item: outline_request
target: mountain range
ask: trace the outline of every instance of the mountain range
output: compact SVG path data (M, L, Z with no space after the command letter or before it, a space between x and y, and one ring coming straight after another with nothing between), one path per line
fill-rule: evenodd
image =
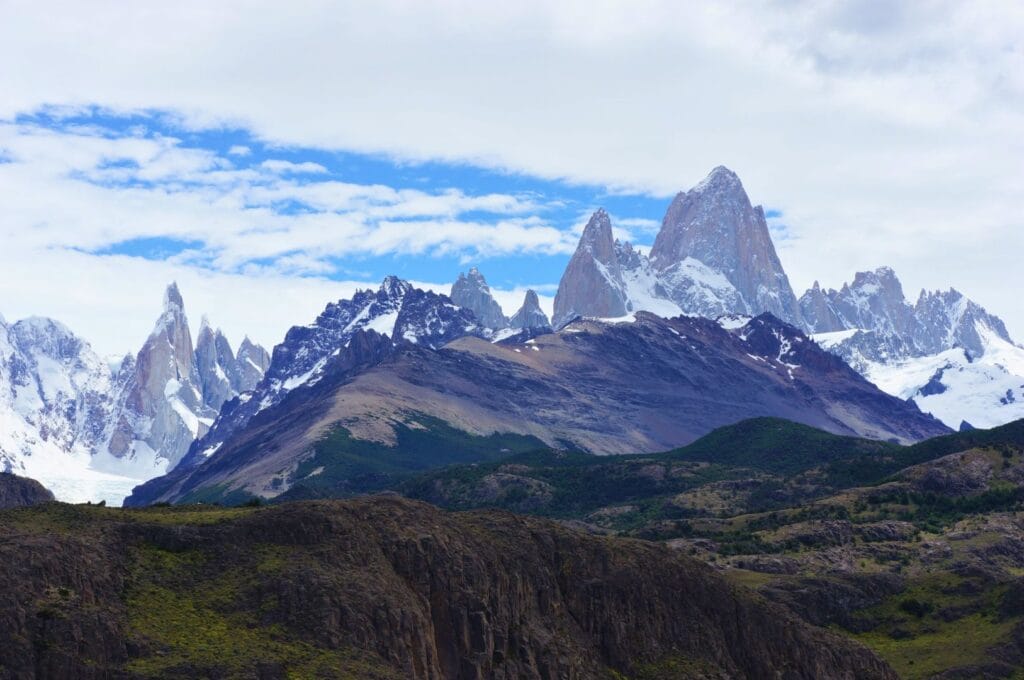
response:
M136 355L129 355L113 366L99 357L88 344L59 322L44 318L30 318L9 325L0 318L0 469L42 480L64 500L106 499L119 500L133 485L173 468L197 438L205 434L227 399L251 390L261 378L270 360L266 351L245 338L235 354L224 335L204 321L194 347L182 298L176 284L166 289L163 310L150 336Z
M559 284L550 319L531 290L516 313L506 316L477 267L459 276L448 295L422 290L392 275L378 287L329 304L312 324L292 327L271 355L245 339L236 354L224 336L204 322L194 345L177 286L168 287L161 316L144 347L113 370L79 338L55 321L36 319L0 326L0 416L2 468L40 478L65 498L104 488L172 472L167 489L210 463L220 471L209 476L226 490L267 495L285 493L320 439L341 428L357 441L393 447L404 429L422 427L425 419L469 439L499 435L526 437L545 446L609 453L654 451L685 444L720 424L762 415L786 417L835 432L906 442L958 428L990 426L1024 416L1024 355L999 319L956 291L925 293L911 306L894 272L886 268L860 273L839 291L813 288L797 298L775 250L763 208L752 204L735 172L718 166L702 182L672 199L651 250L614 239L612 217L599 208L588 221ZM289 435L254 434L279 420ZM135 499L176 498L144 487ZM238 466L237 474L224 472L229 458Z

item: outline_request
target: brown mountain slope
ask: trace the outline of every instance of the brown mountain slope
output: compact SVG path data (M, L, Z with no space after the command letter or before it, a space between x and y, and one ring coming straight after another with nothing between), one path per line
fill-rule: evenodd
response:
M730 584L708 567L653 543L589 536L549 522L501 513L448 514L425 504L393 498L377 497L345 502L296 503L262 509L162 508L135 511L56 505L6 512L0 527L0 678L192 677L529 678L895 678L894 674L864 647L803 623L745 589Z
M316 385L294 390L286 399L260 413L226 440L209 460L195 457L167 476L138 488L127 503L137 505L158 501L225 498L225 494L196 495L200 490L219 488L246 495L277 496L297 480L301 463L311 457L318 442L341 427L367 446L363 455L381 459L404 451L380 452L380 445L395 447L400 428L429 429L428 420L476 436L504 433L534 438L538 445L606 454L661 451L686 444L717 427L760 415L783 418L837 433L908 442L947 432L947 428L912 405L885 394L794 329L766 314L731 332L710 320L684 317L669 320L639 312L636 323L618 324L576 320L558 333L542 335L523 343L497 344L465 336L437 351L406 344L395 346L385 337L361 332ZM421 469L454 461L422 461Z

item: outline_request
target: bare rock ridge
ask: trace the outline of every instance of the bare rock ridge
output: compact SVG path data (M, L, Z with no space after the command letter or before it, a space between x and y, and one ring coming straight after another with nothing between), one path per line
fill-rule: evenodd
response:
M603 318L617 317L641 310L671 316L682 313L713 318L727 314L755 315L766 312L798 326L801 322L800 307L773 246L763 210L752 206L736 174L720 166L692 190L676 195L666 214L648 259L629 244L613 240L611 220L603 209L594 213L561 280L555 302L554 327L559 328L578 316Z
M620 317L626 314L630 307L625 285L613 238L610 217L602 208L592 215L583 231L577 249L570 260L561 279L554 303L553 326L558 329L579 316L605 318Z
M694 188L676 196L667 211L651 251L651 262L657 272L669 271L688 258L696 259L711 269L723 274L740 294L753 314L768 312L789 323L800 325L800 308L772 243L763 208L752 205L737 175L727 168L719 166Z
M461 273L451 289L450 296L453 303L472 311L480 323L485 327L496 330L505 328L509 326L509 320L505 317L499 304L493 297L484 277L475 266L469 270L468 274Z
M0 510L30 506L55 500L54 495L36 480L0 471Z
M991 427L1024 417L1024 350L1013 343L1003 322L955 289L929 292L922 290L913 305L906 299L901 283L891 268L883 267L873 271L856 273L853 281L836 289L823 290L817 283L799 299L806 327L818 341L889 392L913 400L953 428L966 421L976 426Z
M398 277L388 275L377 290L359 290L351 299L330 303L312 324L292 327L286 334L284 341L275 347L265 374L252 390L225 404L211 431L198 437L185 465L195 465L210 455L233 434L242 430L255 415L279 403L294 389L316 385L345 352L354 336L361 331L370 330L388 337L392 343L410 343L436 349L457 338L467 335L489 336L491 330L483 326L471 310L456 305L446 296L418 289Z
M165 293L163 312L146 342L132 363L123 367L124 375L107 449L115 458L151 460L151 465L162 458L170 469L182 458L196 439L206 433L225 402L251 389L261 362L265 363L266 351L250 342L246 345L244 357L233 352L229 342L219 329L213 329L204 317L197 343L194 348L182 297L176 284L172 283Z
M231 415L226 408L212 434L220 435L214 455L190 454L173 473L136 488L126 505L193 499L276 497L302 482L319 442L343 430L351 436L343 446L357 456L385 460L404 454L410 468L425 469L438 465L473 439L496 433L538 440L542 446L604 454L664 451L690 442L717 427L760 415L780 417L834 432L909 443L950 431L911 404L881 392L835 356L823 350L796 329L766 314L729 329L714 321L693 317L666 319L640 311L634 323L573 322L560 332L496 344L479 337L462 337L437 350L409 342L396 344L372 331L361 331L327 364L316 384L298 387L236 429L226 427ZM437 445L396 448L404 432L437 439ZM350 473L328 467L316 474L337 478L344 491ZM213 442L208 437L196 446L204 450ZM323 466L335 465L328 454ZM386 484L387 474L374 477Z
M126 512L54 505L46 508L48 522L75 530L43 531L26 514L9 513L0 524L0 662L10 677L123 677L141 668L158 677L310 677L432 680L663 677L895 680L893 670L861 644L802 622L781 607L731 583L703 563L651 542L589 536L548 521L496 512L446 513L426 504L396 498L373 497L343 502L298 503L255 510L221 510L218 522L203 522L205 510ZM217 624L217 635L191 628Z
M551 324L545 312L541 309L537 293L531 289L526 292L523 303L519 310L513 315L509 321L509 327L517 329L534 330L551 330Z
M261 375L268 358L264 349L247 341L236 358L223 334L205 323L194 348L180 291L173 284L165 290L163 311L151 335L137 355L128 355L115 368L96 355L90 346L66 327L51 319L29 318L10 326L0 321L0 413L6 425L0 433L0 470L16 472L39 479L59 492L74 494L75 476L86 477L95 469L135 478L153 476L172 466L187 450L196 433L204 432L224 401L251 388Z

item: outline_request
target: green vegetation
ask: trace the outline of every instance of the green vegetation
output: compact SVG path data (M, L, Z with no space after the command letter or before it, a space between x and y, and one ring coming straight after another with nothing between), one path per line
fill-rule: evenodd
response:
M442 466L502 459L516 453L544 448L544 444L537 438L513 434L476 435L454 428L439 419L418 415L412 424L395 424L396 442L394 446L353 438L348 430L338 426L314 445L314 455L300 464L293 476L294 486L276 500L288 500L328 497L344 497L390 488L414 474Z
M290 678L393 678L380 662L354 650L340 651L323 649L295 636L279 624L267 622L276 608L276 599L260 592L259 583L289 564L275 548L269 546L255 568L246 564L226 568L199 550L169 551L145 544L136 549L127 598L127 628L140 653L128 665L129 672L141 677L252 677L258 669L276 669Z

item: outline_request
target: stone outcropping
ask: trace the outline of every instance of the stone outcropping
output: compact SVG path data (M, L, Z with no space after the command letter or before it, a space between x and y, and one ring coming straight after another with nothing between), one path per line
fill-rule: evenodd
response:
M545 312L541 309L537 293L531 289L526 292L522 306L509 320L509 327L534 331L551 329L551 324Z
M207 432L225 402L252 387L256 371L266 352L250 342L246 348L245 367L240 369L240 360L221 331L212 329L204 318L197 344L194 348L182 297L177 285L172 283L165 292L164 309L148 339L134 359L123 364L118 375L119 390L107 441L107 451L116 458L152 466L163 460L167 467L173 468L189 449L193 442Z
M664 316L687 314L713 318L729 314L755 315L767 312L792 324L800 325L800 308L772 243L763 208L752 206L736 174L720 166L692 190L678 194L667 210L649 258L630 245L613 239L611 219L603 209L595 212L583 232L580 242L562 277L555 301L554 328L559 328L576 317L620 317L636 311L647 311Z
M556 294L552 322L555 328L560 328L577 317L615 318L625 315L630 308L620 264L617 256L610 218L606 211L599 209L592 216L583 230L577 249L570 260L562 277Z
M0 510L34 505L54 500L54 495L36 480L0 471Z
M720 165L692 190L677 195L669 207L651 251L650 260L655 270L664 276L689 258L694 258L711 270L722 274L738 292L749 308L746 312L756 314L767 312L789 323L800 325L799 305L773 245L763 209L752 205L737 175Z
M470 310L475 314L477 319L484 327L496 330L505 328L509 326L509 320L504 314L499 304L494 298L484 277L477 268L473 266L467 274L461 273L451 289L450 296L453 303Z
M0 667L8 677L121 677L129 668L160 676L409 678L415 680L585 678L635 677L642 669L659 677L773 678L781 668L788 679L887 680L897 677L885 663L856 642L807 625L780 607L730 583L706 565L653 543L589 536L546 521L497 513L446 513L425 504L394 498L377 497L345 502L295 503L268 509L224 512L218 522L204 522L204 510L176 512L154 509L130 519L114 510L54 509L52 522L76 527L74 531L43 531L4 520L0 527Z

